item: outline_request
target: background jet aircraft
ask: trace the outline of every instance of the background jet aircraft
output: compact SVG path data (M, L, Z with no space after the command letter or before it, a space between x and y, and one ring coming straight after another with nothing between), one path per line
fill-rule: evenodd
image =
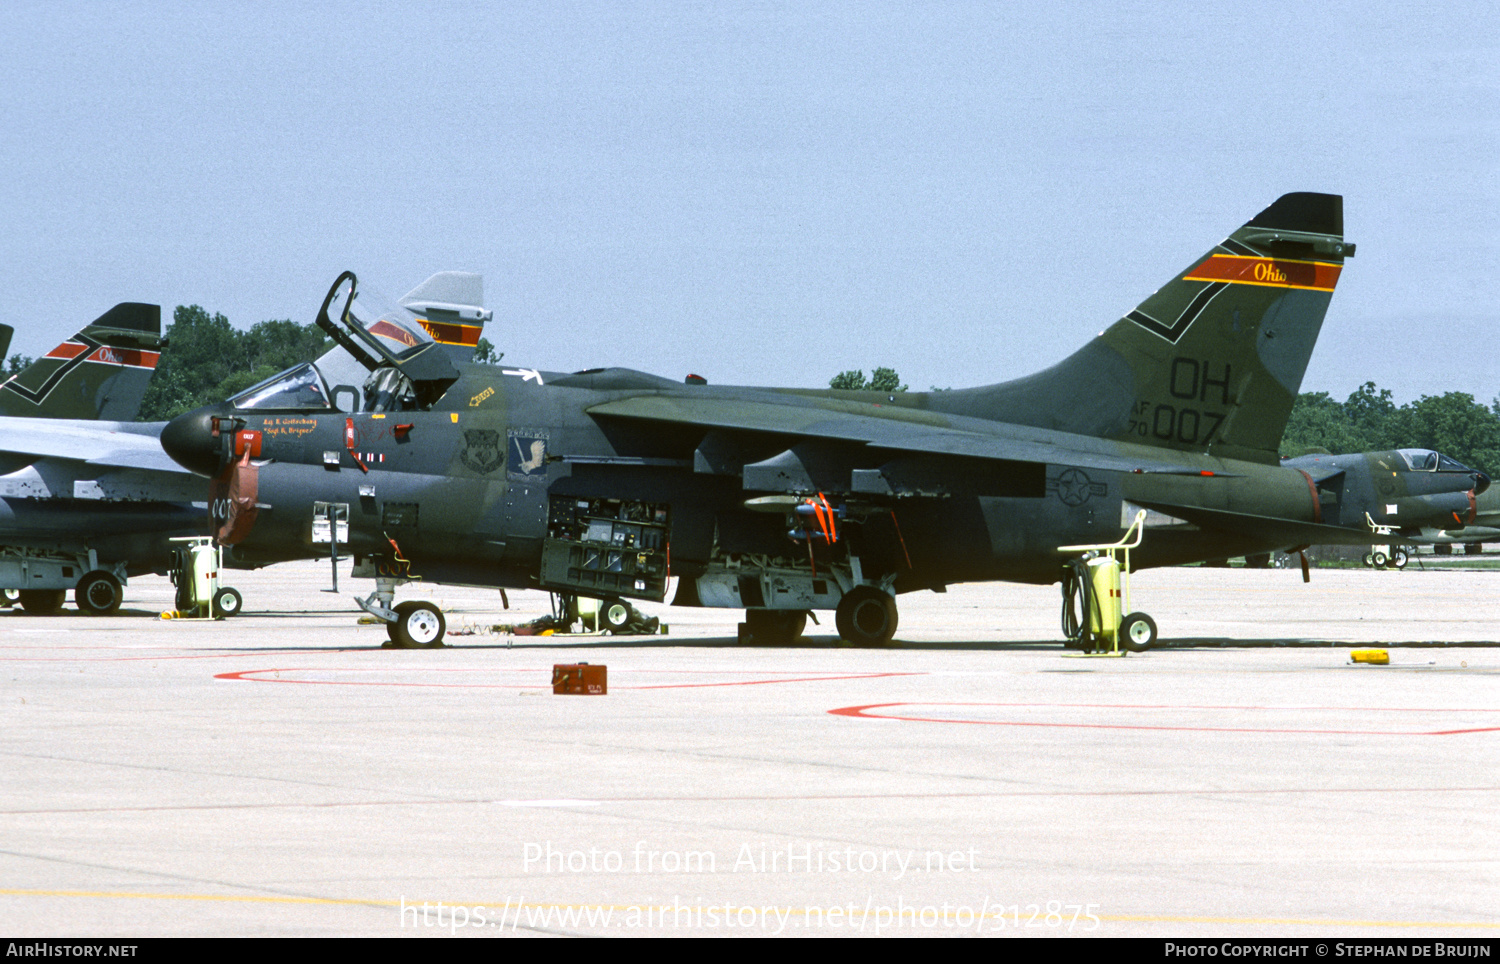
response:
M676 604L745 608L752 639L795 640L809 610L834 609L840 635L857 643L885 643L897 628L895 594L979 579L1055 583L1064 571L1059 546L1114 541L1137 506L1171 517L1172 524L1148 532L1132 563L1159 566L1318 542L1368 542L1365 523L1342 528L1323 519L1323 497L1307 472L1279 465L1278 445L1343 262L1354 250L1344 240L1340 197L1290 193L1270 206L1074 355L1036 375L1000 385L928 394L720 387L612 368L567 374L451 363L407 312L369 303L350 272L340 277L325 300L318 322L368 371L356 404L335 407L316 365L299 366L227 402L178 417L161 436L173 459L214 481L218 536L244 558L267 562L308 555L317 526L334 524L377 590L360 605L384 619L396 644L436 645L445 631L442 614L426 601L391 606L394 586L411 579L661 601L677 576Z
M1436 518L1458 528L1476 522L1477 498L1490 488L1489 477L1435 451L1424 449L1404 449L1351 455L1310 455L1283 461L1282 466L1304 472L1318 491L1320 521L1334 525L1365 524L1391 527L1404 537L1415 537Z
M207 534L207 500L203 484L163 454L158 438L165 423L133 423L163 345L158 305L120 304L0 387L0 588L19 591L20 604L30 613L56 613L72 588L79 610L95 615L117 611L129 576L168 570L174 564L172 537ZM467 272L446 272L435 275L402 298L437 342L461 362L469 361L490 313L482 307L482 278ZM238 596L226 594L218 607L222 613L238 606ZM332 358L327 367L337 372L339 358Z

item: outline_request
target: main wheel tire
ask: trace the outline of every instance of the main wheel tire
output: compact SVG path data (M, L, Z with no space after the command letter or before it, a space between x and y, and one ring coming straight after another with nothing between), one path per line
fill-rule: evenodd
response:
M74 600L79 610L90 615L99 616L112 615L118 611L123 600L123 589L118 579L111 573L101 570L95 570L84 575L74 588Z
M620 600L606 600L600 602L599 615L599 626L616 635L623 633L631 621L632 614L630 605Z
M1258 554L1249 554L1244 557L1246 568L1251 568L1262 569L1271 568L1272 557L1270 553L1260 553Z
M1137 612L1127 615L1122 621L1119 628L1119 639L1122 646L1129 651L1139 653L1150 649L1156 642L1158 633L1156 625L1151 617L1144 613Z
M446 626L442 613L435 605L424 601L406 601L397 605L394 610L398 617L393 626L393 639L398 646L405 648L441 648Z
M54 590L19 590L19 596L20 604L27 613L33 615L55 615L62 610L66 597L66 591L61 589Z
M835 623L842 639L859 646L884 646L893 639L898 623L897 607L894 598L872 586L862 585L854 588L842 598L836 610Z
M226 618L236 616L241 612L243 604L242 595L232 587L220 587L214 595L212 602L213 616Z
M13 607L19 603L19 591L15 589L0 589L0 607Z
M794 644L801 636L806 626L808 615L806 611L786 610L747 609L745 613L746 637L745 642L756 645L784 646Z

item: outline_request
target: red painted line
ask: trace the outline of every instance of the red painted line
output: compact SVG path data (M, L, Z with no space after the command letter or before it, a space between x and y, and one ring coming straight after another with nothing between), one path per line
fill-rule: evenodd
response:
M71 359L87 351L86 346L76 343L70 342L66 342L56 347L48 352L44 357L51 358Z
M324 669L303 667L248 670L216 674L214 678L223 680L311 685L409 687L416 688L504 688L521 689L550 684L535 683L523 684L483 683L478 684L306 679L265 679L262 674L272 673L431 672L494 672L531 673L550 680L550 670L532 669L451 669L437 668L407 669L399 668ZM778 679L757 679L719 682L639 685L635 686L613 684L614 689L641 690L759 685L782 683L834 681L920 675L925 673L888 672L878 673L795 677ZM679 672L724 673L720 671L637 670L646 673L670 673Z
M1044 702L966 702L949 701L942 703L908 703L874 704L870 707L909 705L993 706L1004 707L1112 709L1177 710L1330 711L1345 712L1417 712L1446 713L1457 712L1500 713L1500 709L1494 708L1334 706L1330 705L1297 705L1135 704L1060 703Z
M627 685L621 689L653 689L751 685L788 682L827 681L924 675L928 674L917 672L888 672L882 673L856 674L833 676L817 676L785 679L753 680L734 682L706 683L664 684L631 687Z
M248 654L243 651L229 651L221 653L178 655L152 655L105 657L0 657L0 661L49 662L109 662L150 660L155 661L203 659L245 658ZM296 653L315 653L322 655L333 653L380 651L382 647L373 645L366 647L341 648L333 649L295 649L273 650L277 652ZM261 656L273 651L257 651L254 655Z
M871 713L867 711L900 706L990 706L1013 707L1071 707L1071 704L923 703L889 703L837 708L826 712L832 714L868 719L900 721L1043 728L1052 728L1189 732L1270 733L1322 735L1404 736L1431 736L1500 731L1500 726L1446 731L1397 731L1255 727L1176 726L1118 723L1079 723L997 720L958 719L926 716L905 716ZM1183 710L1222 709L1239 711L1254 710L1337 710L1347 712L1383 711L1384 708L1219 707L1169 706L1138 707L1080 704L1076 708L1137 709L1141 708ZM1471 712L1466 710L1429 710L1426 712ZM1411 712L1403 708L1390 708L1390 712Z

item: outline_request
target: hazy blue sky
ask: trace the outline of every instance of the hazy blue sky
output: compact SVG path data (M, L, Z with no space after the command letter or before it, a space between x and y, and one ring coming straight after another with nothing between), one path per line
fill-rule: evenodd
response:
M271 317L310 321L329 283L345 267L392 296L449 267L482 271L495 318L487 335L512 363L564 371L613 364L728 383L820 386L839 369L893 365L916 388L987 383L1029 373L1066 355L1283 192L1308 189L1345 195L1347 233L1360 250L1343 275L1303 389L1344 395L1369 378L1406 399L1457 388L1488 402L1499 393L1500 16L1493 3L1312 4L800 3L9 3L0 21L7 54L0 66L0 272L19 351L37 354L120 300L199 304L243 327Z

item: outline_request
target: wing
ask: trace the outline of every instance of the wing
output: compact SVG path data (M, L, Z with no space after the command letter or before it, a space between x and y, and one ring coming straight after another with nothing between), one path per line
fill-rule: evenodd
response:
M184 470L169 458L160 446L159 435L162 425L155 423L131 423L128 429L121 423L11 417L0 419L0 452L15 455L62 459L103 467L133 468L182 474Z
M44 499L75 498L106 500L181 502L203 501L207 496L206 484L177 465L162 451L159 440L160 424L103 422L12 417L0 419L0 458L7 468L0 478L0 497Z
M1199 475L1211 471L1208 460L1196 459L1186 453L1153 450L1137 453L1117 443L1046 430L935 413L898 406L888 407L834 399L771 401L763 399L717 398L684 398L676 395L650 394L608 401L586 409L595 419L619 419L671 424L782 438L793 444L831 441L897 455L952 456L1007 463L1057 464L1110 471Z

